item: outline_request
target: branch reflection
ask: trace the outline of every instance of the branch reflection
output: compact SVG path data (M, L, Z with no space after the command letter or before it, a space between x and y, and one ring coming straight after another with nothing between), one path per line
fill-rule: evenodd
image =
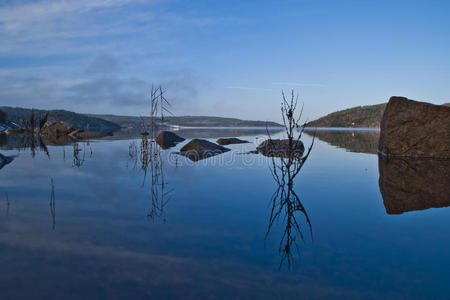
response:
M292 266L294 261L293 248L300 257L300 251L299 242L304 240L305 236L300 218L304 219L312 239L312 226L308 213L299 198L294 189L294 180L299 173L310 154L314 144L315 135L310 146L304 156L304 146L301 140L302 135L305 129L305 125L299 125L299 121L302 115L301 111L297 119L295 116L295 110L297 106L297 99L292 92L290 101L286 99L284 92L281 109L285 131L287 136L287 140L273 140L268 131L269 139L261 144L258 148L262 154L271 158L271 173L276 184L277 188L272 196L270 203L271 211L267 230L265 238L265 243L275 224L280 224L283 231L278 248L280 259L279 270L286 263L289 270Z

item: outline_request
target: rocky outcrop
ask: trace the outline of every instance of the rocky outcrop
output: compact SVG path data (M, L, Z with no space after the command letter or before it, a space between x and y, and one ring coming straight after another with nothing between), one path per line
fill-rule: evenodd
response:
M301 156L304 152L305 149L303 143L300 141L293 141L292 147L289 144L289 140L285 139L284 140L276 139L270 139L261 143L257 148L258 151L265 156L272 157L289 157L290 155Z
M112 133L108 133L75 129L67 126L62 122L55 122L50 124L47 123L42 129L36 128L34 130L28 129L9 129L4 132L7 134L28 134L42 137L51 143L56 144L62 144L72 139L73 140L90 139L99 138L107 136L112 135Z
M71 139L74 140L91 139L104 137L113 134L109 133L98 132L76 129L71 128L67 126L62 122L56 122L51 124L44 127L41 131L37 131L36 134L40 135L50 142L54 144L61 144Z
M414 101L403 97L391 97L385 109L381 123L380 139L378 145L379 152L386 156L397 157L424 158L443 158L450 159L450 107Z
M194 139L180 149L181 154L185 156L194 161L196 161L217 155L231 150L206 140L198 139Z
M422 159L388 158L379 155L379 186L387 214L400 214L405 212L450 206L450 160Z
M239 138L221 138L217 140L217 142L219 145L223 145L238 144L249 143L248 141L237 139Z
M58 138L65 135L69 135L70 133L75 131L75 129L68 127L62 122L55 122L44 127L40 132L36 132L39 133L44 136L49 137L58 137Z
M173 147L177 144L184 141L185 139L172 132L168 131L163 131L157 136L156 141L161 148L164 149L168 149Z

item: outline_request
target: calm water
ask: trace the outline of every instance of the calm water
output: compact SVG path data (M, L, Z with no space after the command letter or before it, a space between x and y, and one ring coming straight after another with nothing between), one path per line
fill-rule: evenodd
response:
M255 149L254 139L265 132L233 132L233 136L252 141L248 144L227 146L233 151L193 163L187 158L171 154L187 142L163 152L162 166L165 186L155 186L160 200L152 199L151 171L144 173L140 159L130 158L129 147L133 140L109 140L78 144L78 159L73 155L74 145L48 146L48 157L45 151L37 151L34 159L31 150L18 149L13 140L3 141L0 154L17 157L0 171L0 286L2 299L107 299L180 298L240 299L327 298L357 299L378 298L405 299L448 299L450 294L450 208L445 205L449 195L443 195L444 207L417 210L413 207L402 206L403 213L388 214L379 187L379 162L376 154L377 132L320 132L310 156L295 181L294 188L310 220L311 229L300 211L294 212L305 240L294 233L299 252L291 250L292 266L279 250L286 233L286 214L281 216L267 235L272 205L271 200L277 187L270 170L272 160L259 154L239 154ZM209 131L203 135L213 141L227 132ZM312 138L306 134L303 139L307 146ZM139 149L140 140L136 138L135 143ZM189 137L189 132L183 132L182 136Z

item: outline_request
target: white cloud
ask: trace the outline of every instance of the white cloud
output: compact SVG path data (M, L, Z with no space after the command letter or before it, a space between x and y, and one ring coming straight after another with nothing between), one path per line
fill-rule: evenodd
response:
M82 0L70 1L65 0L61 1L41 1L33 3L25 3L13 5L6 5L0 8L0 21L5 28L12 31L25 27L27 25L39 22L47 22L53 19L58 18L67 14L79 14L86 13L94 9L98 9L116 7L138 2L131 0Z
M157 1L105 0L77 0L75 1L42 1L35 3L27 3L0 6L0 36L2 40L0 47L0 55L31 56L36 57L48 55L88 54L94 52L106 52L116 48L120 51L141 48L143 44L148 43L165 46L163 35L159 35L157 26L149 27L155 25L151 10ZM134 35L134 41L130 44L130 39L124 41L116 36ZM131 13L123 14L123 6L130 6ZM134 8L143 4L144 8L139 10ZM135 42L140 43L140 47L136 47Z
M5 4L0 6L0 55L22 55L35 57L48 55L73 54L83 54L107 52L117 54L140 55L166 51L170 46L174 46L177 42L174 32L182 32L190 28L200 28L221 22L235 22L235 19L203 16L192 14L178 14L166 10L158 5L162 2L158 0L66 0L62 1L41 1L34 3Z
M226 88L231 89L245 90L254 91L275 91L277 90L264 88L252 87L236 86L229 86Z
M231 19L201 15L191 11L182 13L171 11L166 4L170 1L148 0L97 0L27 1L0 1L0 58L7 64L0 66L0 104L42 108L61 108L78 111L136 114L145 103L148 90L152 82L161 83L168 91L168 96L180 107L188 103L187 108L191 109L194 104L191 99L197 97L199 80L198 75L186 70L178 70L187 58L174 52L183 53L186 33L197 32L217 23L236 21ZM164 74L159 70L170 70Z
M290 82L272 82L272 85L292 86L299 87L321 87L325 86L323 84L313 83L308 83Z

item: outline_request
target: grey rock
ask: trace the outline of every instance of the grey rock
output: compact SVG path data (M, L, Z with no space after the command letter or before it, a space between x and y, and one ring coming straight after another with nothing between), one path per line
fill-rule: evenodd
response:
M231 150L229 149L211 142L206 140L198 139L194 139L187 144L181 148L180 153L185 156L194 161L196 161L214 156Z
M415 101L402 97L391 97L385 109L381 123L380 140L379 138L378 149L384 156L399 157L424 158L450 158L450 107Z

